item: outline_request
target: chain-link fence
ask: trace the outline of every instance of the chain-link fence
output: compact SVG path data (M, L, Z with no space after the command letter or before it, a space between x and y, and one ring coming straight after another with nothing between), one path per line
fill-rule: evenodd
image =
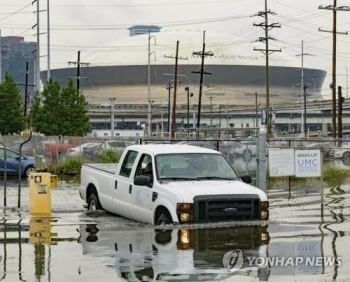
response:
M22 148L22 154L26 156L44 156L46 160L46 165L55 165L67 158L76 157L82 158L87 162L96 162L98 154L102 151L110 149L121 154L128 145L142 143L178 143L194 145L219 150L229 161L233 166L239 175L244 175L249 174L252 178L255 186L258 173L258 146L256 138L226 139L180 140L173 141L165 140L148 140L136 138L131 138L120 137L112 139L107 138L85 137L45 137L37 135L33 135L27 143L29 136L0 136L0 141L7 147L18 151L20 144L23 143ZM266 153L268 157L269 149L282 149L293 148L299 150L320 150L322 157L322 170L321 177L306 177L299 178L294 176L272 177L270 175L269 166L267 166L267 192L272 200L275 194L285 195L285 199L289 200L295 197L299 197L299 202L303 201L302 195L309 195L313 193L320 194L322 187L329 190L330 193L336 193L340 194L347 191L343 187L350 179L350 143L348 139L339 140L311 138L299 138L291 137L289 138L280 138L270 139L266 141Z

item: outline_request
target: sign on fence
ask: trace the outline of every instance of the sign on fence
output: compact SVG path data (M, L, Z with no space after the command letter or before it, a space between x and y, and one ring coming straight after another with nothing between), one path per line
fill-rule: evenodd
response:
M294 165L294 149L269 149L268 157L269 163L269 172L271 177L284 176L291 176L295 174Z
M269 149L268 157L269 165L269 173L271 177L285 176L308 177L321 177L321 154L320 150L305 150L283 149Z
M321 157L320 150L296 150L295 153L295 173L296 177L317 177L321 176Z

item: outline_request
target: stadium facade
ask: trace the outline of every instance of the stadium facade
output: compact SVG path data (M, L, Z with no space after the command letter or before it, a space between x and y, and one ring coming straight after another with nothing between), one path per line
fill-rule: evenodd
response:
M174 100L175 72L177 72L176 99L176 104L179 108L179 115L176 120L177 124L183 124L186 113L189 93L193 93L189 99L191 109L199 104L199 91L200 73L202 65L203 31L163 31L141 34L139 25L136 32L130 29L130 35L139 35L113 41L109 44L97 47L90 51L81 53L81 60L90 66L80 66L80 89L89 104L89 113L95 128L107 128L108 108L113 98L116 120L119 124L124 122L133 123L139 122L147 123L147 108L150 103L154 120L169 116L169 96L171 105ZM250 109L255 107L264 108L266 104L266 57L263 52L254 50L251 42L246 42L226 35L205 33L205 52L209 54L204 59L203 69L202 98L203 114L211 112L215 109L240 107ZM301 83L301 65L300 58L289 55L283 51L269 56L269 100L271 106L284 104L295 103L303 99ZM326 76L325 70L311 68L306 65L303 69L303 81L308 87L308 92L314 100L322 100L321 90ZM77 67L70 67L51 70L51 77L63 85L67 83L69 77L77 78ZM47 74L44 70L40 75L45 85Z

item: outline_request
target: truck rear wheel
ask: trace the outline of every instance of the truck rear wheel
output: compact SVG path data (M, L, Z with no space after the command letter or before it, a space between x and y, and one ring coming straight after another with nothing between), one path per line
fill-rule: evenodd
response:
M168 210L164 208L160 208L157 212L155 216L155 225L160 226L158 225L163 225L172 224L173 222L170 214Z
M99 201L98 196L94 193L89 197L88 204L88 209L89 211L102 210L102 207Z

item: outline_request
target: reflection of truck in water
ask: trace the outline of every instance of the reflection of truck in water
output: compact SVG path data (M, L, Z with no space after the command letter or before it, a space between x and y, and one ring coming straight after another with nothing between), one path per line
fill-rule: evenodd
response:
M114 230L110 227L81 226L81 242L84 255L116 257L116 270L119 276L129 281L197 281L201 280L210 281L225 279L233 275L239 275L257 278L262 281L267 281L268 275L268 267L249 266L246 257L266 257L269 238L266 226L242 226L199 229L171 229L133 228Z

